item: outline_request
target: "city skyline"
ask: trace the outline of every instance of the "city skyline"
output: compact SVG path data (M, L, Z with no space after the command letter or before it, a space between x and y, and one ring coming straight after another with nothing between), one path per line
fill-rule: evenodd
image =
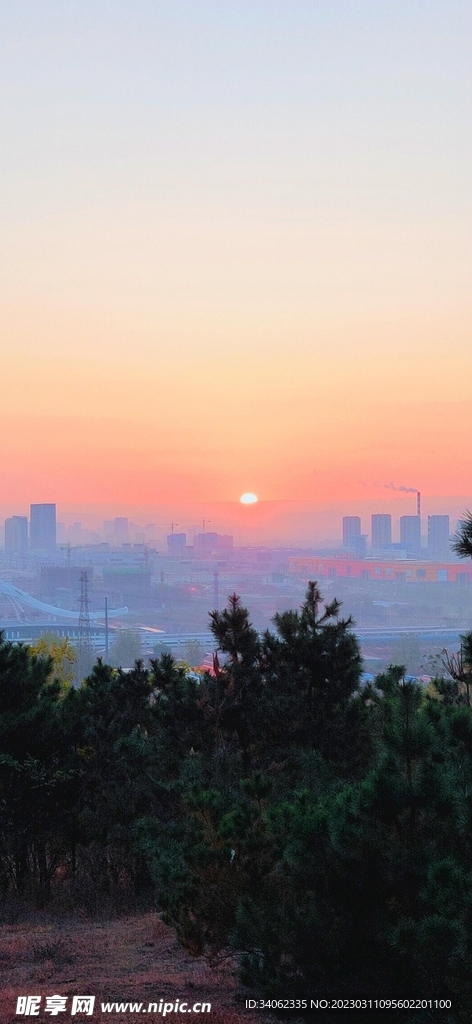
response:
M457 528L465 509L465 499L455 506L448 506L443 498L428 500L423 507L419 525L419 545L417 519L408 499L402 500L381 503L381 512L374 502L363 502L361 509L355 504L320 507L307 502L259 502L248 509L240 503L193 503L180 510L177 521L175 507L101 509L57 508L57 545L84 546L107 542L112 546L144 543L166 548L169 533L186 537L188 545L203 532L233 537L235 546L254 545L302 547L345 546L361 557L367 552L395 545L409 551L409 555L432 548L444 560L450 547L450 538ZM22 515L22 505L14 506L9 515L3 515L0 507L0 543L3 523L6 551L35 549L28 540L33 509L56 510L56 504L36 505L28 505L28 514ZM412 527L417 539L412 543L406 539ZM13 542L13 536L19 536L18 529L23 539ZM353 529L353 544L347 537Z

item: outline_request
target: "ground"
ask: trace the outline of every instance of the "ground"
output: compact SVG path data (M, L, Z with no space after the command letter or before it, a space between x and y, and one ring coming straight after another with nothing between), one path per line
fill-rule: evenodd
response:
M141 1015L135 1012L101 1013L101 1002L142 1002L146 1007L149 1002L187 1000L192 1005L197 1002L211 1002L211 1013L204 1018L211 1024L255 1024L255 1014L244 1010L244 995L239 990L228 958L212 965L203 958L191 958L179 945L172 929L163 924L156 913L122 918L101 923L83 918L53 920L40 914L31 920L2 925L0 931L0 1024L10 1024L21 1021L111 1020L136 1023ZM39 1016L16 1016L16 1003L19 995L42 995ZM93 1016L71 1015L71 996L91 994L96 996ZM67 1010L54 1016L44 1012L45 996L68 996ZM185 1020L184 1015L172 1013L165 1019L176 1022ZM163 1021L162 1015L151 1014L150 1020Z

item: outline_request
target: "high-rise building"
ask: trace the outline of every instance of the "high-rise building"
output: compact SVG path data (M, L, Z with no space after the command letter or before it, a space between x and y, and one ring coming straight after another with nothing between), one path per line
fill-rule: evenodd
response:
M419 515L412 516L408 515L400 517L400 543L402 547L405 547L408 553L417 555L421 553L421 519Z
M349 550L355 558L364 558L366 553L366 536L361 534L361 522L360 517L354 516L343 517L343 546Z
M450 530L449 515L432 515L428 517L428 554L431 559L439 561L448 561L451 557L449 537Z
M119 546L129 542L129 528L128 519L125 517L118 517L114 519L115 541Z
M234 544L234 540L233 535L218 535L217 544L217 548L223 550L228 550L233 548Z
M25 553L28 549L28 521L26 516L14 516L5 520L5 551L9 553Z
M187 538L185 533L173 533L167 536L167 546L169 554L176 556L183 554L185 551Z
M194 537L194 551L203 554L210 554L218 547L218 534L214 532L206 532L204 533L196 534Z
M373 514L371 517L371 529L372 549L376 550L384 548L390 547L392 542L392 517L388 514Z
M40 567L40 595L43 600L55 600L59 597L64 600L64 591L69 592L69 596L65 600L72 598L74 602L74 611L77 606L76 599L81 589L81 574L86 573L89 585L93 584L94 571L90 566L86 569L74 565L59 565L47 564Z
M353 539L361 536L361 519L357 516L345 516L342 521L343 533L343 547L351 548L355 547L356 542Z
M56 547L56 505L51 503L33 504L30 507L30 547L32 551L53 552Z

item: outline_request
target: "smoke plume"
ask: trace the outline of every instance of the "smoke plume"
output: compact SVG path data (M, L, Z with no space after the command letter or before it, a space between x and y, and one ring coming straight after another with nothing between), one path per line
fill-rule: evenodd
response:
M396 491L404 492L409 493L419 493L417 488L413 487L409 487L404 485L397 486L392 482L384 484L384 486L389 489Z

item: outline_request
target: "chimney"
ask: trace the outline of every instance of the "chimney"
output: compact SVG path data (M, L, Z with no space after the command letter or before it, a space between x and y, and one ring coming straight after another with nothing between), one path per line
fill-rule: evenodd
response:
M419 490L417 493L417 516L421 518L421 496Z

